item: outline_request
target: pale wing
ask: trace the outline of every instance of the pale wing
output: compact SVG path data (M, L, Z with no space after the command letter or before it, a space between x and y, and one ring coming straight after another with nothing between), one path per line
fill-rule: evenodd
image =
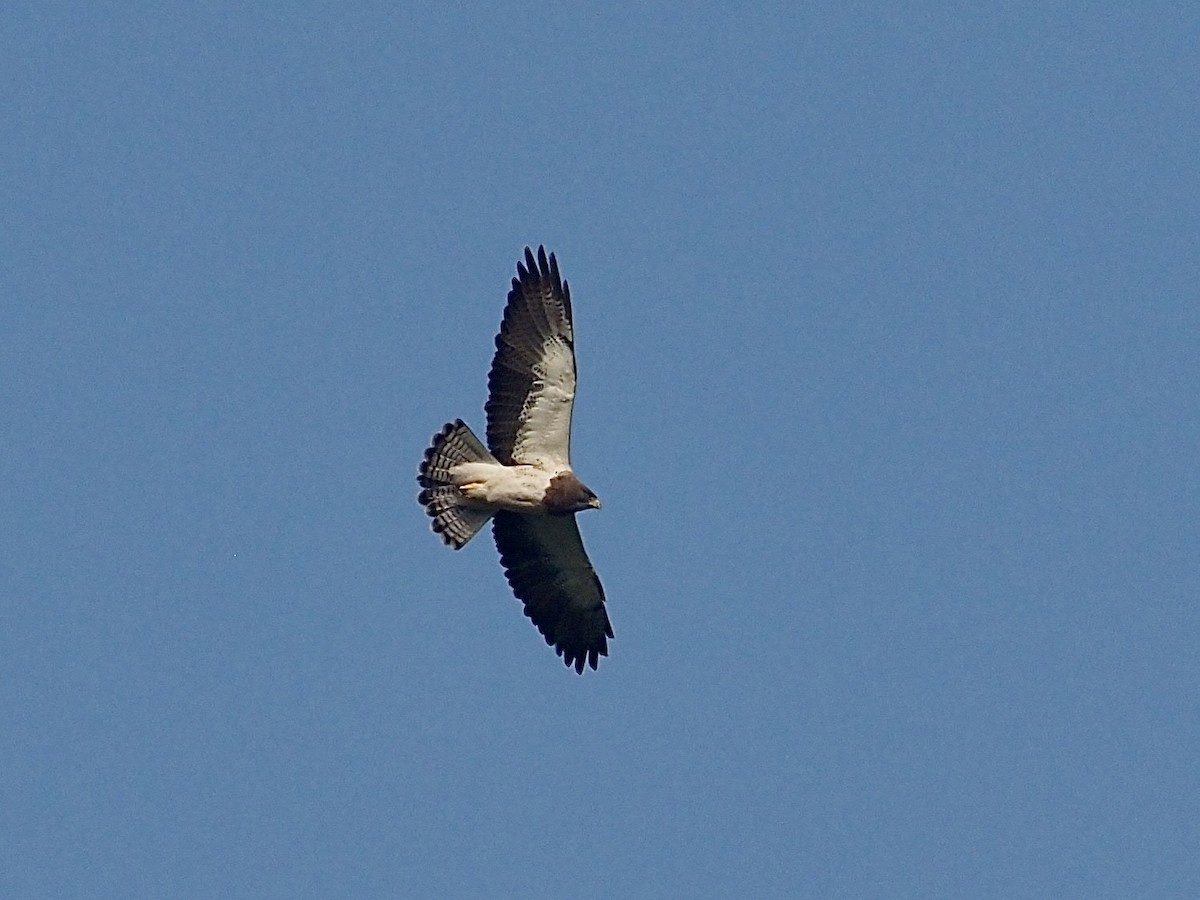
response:
M604 604L603 588L585 552L574 515L525 515L501 510L493 519L493 532L507 578L516 597L523 601L525 614L568 666L582 674L585 663L596 669L599 656L608 656L607 639L614 635Z
M513 280L496 345L496 350L489 376L489 397L485 406L489 450L502 462L541 465L553 471L569 467L570 430L576 380L571 304L568 285L561 280L554 254L547 257L543 247L539 247L536 261L529 247L525 250L525 263L518 263L518 277Z

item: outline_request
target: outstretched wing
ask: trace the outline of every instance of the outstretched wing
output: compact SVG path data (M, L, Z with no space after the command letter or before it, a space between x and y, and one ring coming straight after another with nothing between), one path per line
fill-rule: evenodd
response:
M608 656L607 639L614 635L604 604L603 588L585 552L574 515L524 515L508 511L499 511L493 520L493 532L507 578L516 597L523 601L525 614L567 665L582 673L585 663L596 669L599 656Z
M513 280L496 345L496 350L489 376L489 397L485 405L488 446L493 455L503 463L537 464L553 470L568 468L571 420L576 381L571 304L568 285L561 280L554 253L547 258L544 248L539 246L537 260L527 246L524 263L518 263L518 277Z

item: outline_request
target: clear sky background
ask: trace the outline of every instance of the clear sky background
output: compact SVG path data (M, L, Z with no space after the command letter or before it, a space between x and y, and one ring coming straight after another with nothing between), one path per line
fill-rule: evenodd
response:
M62 3L7 2L0 19L0 895L8 898L597 897L1200 897L1200 56L1200 9L1177 3L831 4ZM509 592L487 533L457 554L440 544L416 502L415 470L432 433L458 415L480 428L493 339L518 254L538 242L555 251L574 292L580 378L573 463L605 505L579 518L617 634L598 672L575 676L546 647Z

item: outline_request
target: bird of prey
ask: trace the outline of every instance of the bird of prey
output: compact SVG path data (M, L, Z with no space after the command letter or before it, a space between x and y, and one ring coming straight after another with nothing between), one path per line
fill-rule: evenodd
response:
M461 418L447 424L434 437L419 468L420 502L432 518L432 528L451 547L461 549L489 520L509 584L535 626L568 667L581 674L586 663L596 670L599 656L607 656L607 640L613 637L602 587L584 549L574 513L601 506L597 496L574 475L569 458L570 433L576 382L572 309L568 283L561 279L555 255L539 247L536 259L528 246L509 292L488 381L486 448Z

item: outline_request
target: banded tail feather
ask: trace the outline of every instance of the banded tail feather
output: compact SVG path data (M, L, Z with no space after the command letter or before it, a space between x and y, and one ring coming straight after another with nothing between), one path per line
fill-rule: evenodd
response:
M441 536L444 542L456 549L461 549L492 517L495 511L462 505L463 496L453 480L452 469L462 462L495 462L494 458L462 419L457 419L442 428L426 451L419 470L418 481L422 489L417 498L432 518L432 529Z

